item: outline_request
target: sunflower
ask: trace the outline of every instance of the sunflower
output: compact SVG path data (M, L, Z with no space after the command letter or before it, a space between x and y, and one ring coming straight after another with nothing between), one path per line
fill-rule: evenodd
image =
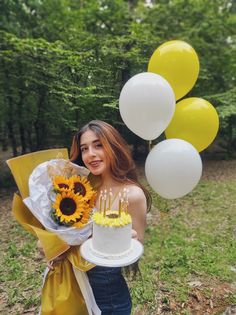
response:
M87 201L88 204L90 208L94 208L96 202L97 194L95 191L92 197L91 197L89 201Z
M74 192L70 191L66 192L62 192L61 194L56 194L56 199L53 205L52 206L53 209L55 209L54 214L59 220L62 223L68 224L76 222L77 220L81 220L85 209L88 207L86 202L84 202L83 198L79 195L74 194Z
M73 183L73 189L75 194L79 194L84 197L84 200L88 201L94 196L95 192L94 192L92 187L90 183L89 182L86 177L83 177L74 175L70 178Z
M73 189L73 182L69 179L66 178L66 177L58 175L59 176L55 176L55 178L53 180L54 190L57 192L65 192Z
M75 220L77 221L73 224L74 227L78 227L78 228L83 226L88 222L90 218L92 213L92 210L88 205L86 209L85 207L82 215L79 219Z

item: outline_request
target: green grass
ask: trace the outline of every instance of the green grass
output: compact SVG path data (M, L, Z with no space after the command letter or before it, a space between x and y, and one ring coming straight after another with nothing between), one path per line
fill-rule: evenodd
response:
M135 306L145 304L145 314L154 314L153 311L157 306L156 296L161 292L162 298L162 303L169 304L169 296L180 304L187 301L191 288L189 283L197 280L201 282L205 288L204 292L207 296L207 287L209 283L222 283L226 282L230 283L236 281L236 273L232 269L236 262L236 187L235 182L224 182L202 181L194 191L186 197L176 200L165 200L153 193L153 201L154 209L151 213L155 219L155 213L159 212L159 214L157 222L151 221L146 230L145 253L141 261L141 268L143 280L138 279L132 283L132 295ZM227 303L231 304L236 303L235 295L232 294L227 297Z
M153 192L153 208L150 213L145 238L145 252L140 262L142 277L138 276L135 280L129 282L134 308L142 310L141 315L157 314L157 310L160 306L163 314L182 314L189 315L193 313L187 304L194 288L191 283L197 282L201 284L200 291L206 299L213 299L214 304L229 305L236 303L236 296L234 292L222 292L218 299L214 299L212 288L225 283L236 283L236 257L236 187L235 182L229 181L216 182L203 180L187 197L175 200L165 200ZM0 314L5 315L10 314L23 314L24 310L32 309L37 311L40 301L40 291L45 263L40 258L36 245L36 239L25 231L15 222L10 219L5 232L2 236L0 262L0 282L5 284L0 287L0 292L4 302ZM10 197L9 199L9 212L10 210ZM175 311L170 312L175 306ZM216 310L213 314L218 314Z
M23 310L26 310L32 307L38 307L40 299L39 292L42 281L42 276L45 264L39 264L39 255L36 246L36 242L35 238L21 228L17 222L12 222L10 228L7 232L7 238L4 243L1 244L1 250L4 252L0 259L0 282L5 284L4 286L4 290L1 289L0 294L4 293L4 306L2 310L0 308L0 314L5 315L10 314L22 314ZM18 307L21 310L17 311Z

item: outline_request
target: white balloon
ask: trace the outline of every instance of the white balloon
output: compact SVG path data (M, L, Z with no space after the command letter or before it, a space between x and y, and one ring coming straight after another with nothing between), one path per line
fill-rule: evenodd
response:
M178 139L168 139L157 144L149 153L146 160L145 167L146 178L151 187L161 196L167 199L173 199L182 197L192 191L199 181L202 173L202 162L199 153L191 144L186 141Z
M152 140L158 137L168 126L173 116L175 109L175 95L169 83L162 77L160 75L149 72L145 72L136 75L126 82L120 94L119 103L120 114L124 122L130 130L145 140Z

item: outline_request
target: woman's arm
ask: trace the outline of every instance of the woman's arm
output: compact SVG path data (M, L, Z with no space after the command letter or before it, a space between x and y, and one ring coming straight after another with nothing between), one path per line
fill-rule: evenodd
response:
M145 230L146 222L147 204L145 195L143 191L140 187L136 186L131 186L127 189L129 189L129 194L128 196L129 200L129 204L128 209L130 214L132 218L132 227L137 233L138 240L143 243Z

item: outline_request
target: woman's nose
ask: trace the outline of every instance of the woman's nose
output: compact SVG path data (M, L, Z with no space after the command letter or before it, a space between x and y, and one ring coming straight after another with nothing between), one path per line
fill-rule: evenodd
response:
M96 154L93 148L91 147L89 147L88 151L90 156L95 156Z

